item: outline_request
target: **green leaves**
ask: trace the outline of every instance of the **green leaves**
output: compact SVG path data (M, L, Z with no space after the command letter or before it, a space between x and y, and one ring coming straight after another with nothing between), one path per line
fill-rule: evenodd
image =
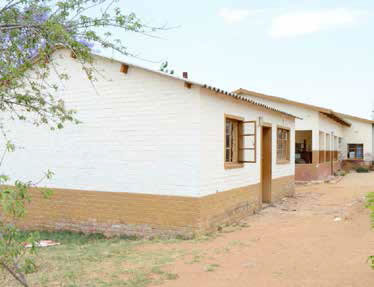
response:
M120 39L113 38L112 30L120 30L148 35L159 29L145 26L133 13L123 13L121 9L114 6L119 1L105 0L66 0L62 1L44 0L45 1L23 0L19 1L10 1L13 5L0 6L0 57L0 112L9 112L11 119L29 120L36 125L47 125L53 130L63 128L66 122L77 123L76 112L66 107L55 94L62 82L68 79L67 73L60 73L50 61L52 55L56 48L66 48L72 52L90 81L95 81L93 74L95 69L92 63L92 49L110 49L126 55L131 55ZM51 73L57 74L58 80L52 80ZM101 13L90 13L94 9Z
M112 31L119 30L147 35L166 28L147 27L132 13L123 13L119 6L115 8L116 4L123 4L116 0L9 0L0 2L0 111L2 118L9 116L0 125L1 131L5 134L4 127L8 120L17 120L28 121L37 126L48 126L51 130L62 129L68 123L79 123L75 110L70 109L58 95L59 90L69 78L69 74L56 68L52 55L56 49L62 48L70 50L75 59L81 66L89 81L95 81L92 51L93 48L111 49L125 55L132 55L120 39L113 38ZM16 181L12 187L6 186L9 182L9 177L5 175L0 175L0 267L6 270L24 286L28 286L23 274L32 272L36 270L31 259L26 256L27 252L22 243L26 240L20 238L15 223L25 215L27 205L31 199L29 192L31 188L37 186L40 182L35 183ZM7 142L1 161L2 164L6 152L13 152L16 148L11 142ZM48 189L41 189L44 198L52 197L52 191ZM48 170L42 179L50 179L54 174ZM25 242L35 242L37 238L29 237ZM31 254L36 251L35 246L30 250ZM166 64L164 72L169 72Z

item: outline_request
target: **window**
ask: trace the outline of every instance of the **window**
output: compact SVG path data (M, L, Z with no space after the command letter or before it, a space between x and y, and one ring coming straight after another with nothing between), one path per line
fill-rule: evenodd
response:
M348 156L347 154L348 159L363 159L364 157L363 150L363 144L348 144Z
M241 117L229 116L225 115L225 168L242 167L244 163L252 163L256 162L256 121L245 121Z
M225 139L226 143L225 144L225 162L238 162L238 133L239 121L231 119L226 119L226 126Z
M290 159L290 131L287 129L282 128L278 128L277 131L277 160L278 162L282 162L289 161Z

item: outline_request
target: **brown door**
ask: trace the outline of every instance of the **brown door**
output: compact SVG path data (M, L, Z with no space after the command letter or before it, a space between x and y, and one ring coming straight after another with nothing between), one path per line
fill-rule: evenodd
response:
M272 162L272 131L271 127L267 127L263 126L262 129L262 139L261 144L262 142L261 155L261 175L262 197L262 203L271 203L271 196Z

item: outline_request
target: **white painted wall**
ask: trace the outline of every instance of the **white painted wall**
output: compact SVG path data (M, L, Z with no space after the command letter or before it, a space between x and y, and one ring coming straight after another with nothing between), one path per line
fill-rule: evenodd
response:
M83 123L78 125L66 124L64 129L52 132L47 127L36 127L23 122L7 122L10 132L9 136L16 145L24 147L7 156L0 173L10 175L13 179L38 180L48 168L56 174L50 182L44 182L47 187L102 191L188 196L200 196L259 182L260 170L260 148L257 149L258 160L256 164L246 164L242 169L224 170L224 113L234 114L250 120L263 116L265 122L273 122L273 179L294 174L294 119L229 98L217 96L197 86L187 89L182 81L138 68L130 67L127 74L120 73L120 63L99 57L95 61L95 66L99 71L94 88L83 73L80 65L65 51L59 51L54 54L54 62L60 73L68 72L71 78L64 83L59 95L65 102L67 107L78 110L77 116ZM292 127L291 157L290 164L276 165L276 124ZM51 74L51 80L58 82L56 75ZM258 139L257 146L262 143Z
M320 113L319 116L319 130L327 134L333 135L336 136L341 137L343 136L343 132L345 128L342 125L335 121Z
M343 151L344 159L347 159L347 144L364 144L364 161L373 161L373 124L349 118L344 119L352 124L351 128L344 129L344 133L343 138L344 138Z
M81 66L64 51L58 51L55 56L60 72L68 69L71 79L66 83L61 95L68 107L79 110L78 117L83 123L77 126L68 123L63 130L52 132L46 128L38 128L22 123L11 123L11 136L16 143L25 147L7 157L1 172L11 175L15 179L34 180L39 179L45 170L49 169L55 172L55 176L48 186L61 188L104 191L193 196L199 196L200 156L200 119L199 115L200 97L198 88L186 89L183 82L140 69L130 67L127 75L120 72L120 64L99 57L96 64L105 78L99 75L94 89L82 72Z
M328 134L330 134L330 139L332 135L339 137L343 137L345 129L350 129L345 127L339 123L333 120L322 114L318 111L310 109L297 105L285 103L281 103L274 101L250 95L243 95L256 101L287 112L303 119L296 119L295 124L295 130L312 130L312 150L320 150L320 140L319 142L320 131L324 132L324 138ZM324 140L324 145L326 145L326 140Z
M246 96L256 101L263 103L278 109L282 110L299 117L303 119L296 119L296 130L312 130L312 150L319 150L320 146L319 139L319 132L322 131L326 134L331 134L333 133L338 136L343 134L343 129L342 125L334 121L326 116L315 110L306 108L298 105L277 102L262 98L254 96Z
M305 108L300 106L277 102L250 95L243 94L241 95L256 101L286 112L296 116L303 120L296 119L295 126L296 130L312 130L318 128L319 118L319 112L314 110Z
M202 89L200 102L201 108L200 114L201 124L201 133L200 137L201 145L201 195L206 195L231 189L238 187L243 187L260 182L260 165L261 139L260 126L257 125L257 163L246 163L243 168L233 169L224 169L224 115L227 114L242 117L247 121L256 120L258 124L259 117L263 117L263 122L272 123L272 137L273 141L272 150L272 175L273 179L286 176L294 175L295 161L294 154L295 142L294 131L294 120L288 117L258 107L254 105L246 104L242 102L223 95L218 95L211 91L206 89ZM277 125L285 126L291 128L291 158L289 164L276 164L276 129Z
M338 150L338 139L334 137L342 137L345 128L342 125L326 116L325 115L320 113L319 115L319 119L318 128L320 132L321 130L324 134L325 140L324 138L325 145L324 149L327 150ZM330 141L330 145L328 146L327 147L328 143L326 139L329 134ZM318 134L318 141L320 140L319 138L320 134Z

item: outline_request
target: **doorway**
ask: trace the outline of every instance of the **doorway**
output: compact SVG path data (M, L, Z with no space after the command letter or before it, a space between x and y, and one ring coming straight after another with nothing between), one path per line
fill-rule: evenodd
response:
M262 198L262 203L271 203L271 193L272 171L272 128L264 126L262 128L262 139L261 144L262 142L261 155L261 178Z

